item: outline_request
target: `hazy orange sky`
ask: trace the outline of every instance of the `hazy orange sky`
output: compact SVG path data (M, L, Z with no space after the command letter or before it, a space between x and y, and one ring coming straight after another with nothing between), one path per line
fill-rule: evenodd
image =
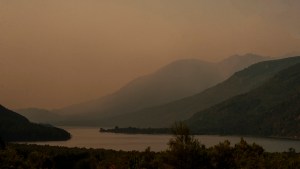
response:
M300 53L300 0L294 0L49 0L45 1L37 0L0 0L0 103L11 108L37 107L48 108L56 108L96 98L111 93L134 78L151 72L168 63L177 59L190 58L197 58L210 61L217 61L234 54L244 54L250 52L268 56L279 56L291 53Z

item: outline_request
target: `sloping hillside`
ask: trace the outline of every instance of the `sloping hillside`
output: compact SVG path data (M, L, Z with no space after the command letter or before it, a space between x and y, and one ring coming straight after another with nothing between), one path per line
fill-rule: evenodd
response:
M48 140L46 141L55 140L66 140L70 139L70 134L67 132L61 129L55 127L42 125L29 122L29 120L22 116L0 105L0 137L5 140L8 141L39 141Z
M261 86L245 94L234 97L213 107L197 113L192 117L188 121L193 130L199 133L241 135L253 135L264 136L283 137L300 138L300 64L297 64L281 71Z
M114 93L96 100L64 108L57 111L65 114L69 114L94 113L100 116L106 116L110 114L122 114L129 111L135 111L139 109L164 103L171 101L171 100L187 96L198 92L218 82L222 78L215 69L214 64L194 59L188 60L180 60L172 63L160 69L152 74L135 79Z
M159 106L154 107L141 110L134 113L129 114L108 119L101 121L101 124L106 125L111 125L144 127L167 127L175 121L188 119L195 113L210 107L221 102L226 100L234 96L245 93L263 84L277 73L282 70L287 68L297 63L300 63L300 57L293 57L289 58L261 62L253 65L243 70L236 73L225 81L198 94Z
M210 63L194 59L180 60L174 62L160 69L154 73L134 80L116 92L112 94L93 101L67 107L56 111L59 114L69 114L69 115L63 124L83 124L87 125L98 124L100 119L109 118L120 115L123 115L141 110L149 107L153 107L196 94L224 80L234 72L243 68L253 63L255 63L268 58L251 54L248 54L243 56L234 56L217 63Z

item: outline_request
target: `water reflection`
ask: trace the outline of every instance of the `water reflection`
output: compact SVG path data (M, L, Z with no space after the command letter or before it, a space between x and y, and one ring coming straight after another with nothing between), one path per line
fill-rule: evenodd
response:
M75 147L98 148L110 149L117 150L123 150L128 151L133 150L144 151L149 145L151 148L151 150L158 151L167 150L167 143L172 136L168 135L145 135L141 134L133 135L122 134L106 133L100 133L98 128L74 127L61 127L63 128L72 134L72 138L67 141L36 142L26 142L30 144L49 145L58 146ZM288 151L289 148L294 148L298 153L300 150L300 141L288 140L280 139L258 138L246 137L244 138L249 144L254 142L264 147L265 150L271 152L279 152ZM203 135L199 136L195 136L200 142L208 147L213 146L225 140L229 140L232 145L240 141L240 137L234 136L212 136Z

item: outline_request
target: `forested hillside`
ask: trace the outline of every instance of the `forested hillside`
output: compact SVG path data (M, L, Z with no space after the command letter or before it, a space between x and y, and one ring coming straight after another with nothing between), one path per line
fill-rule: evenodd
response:
M300 57L292 57L288 58L261 62L250 66L242 71L237 72L229 78L223 82L216 85L198 94L188 97L166 104L145 109L133 113L120 116L104 120L98 123L99 125L104 124L115 125L127 127L129 126L142 127L169 127L173 122L178 121L185 120L189 118L194 114L198 112L208 108L237 95L245 93L262 85L280 71L285 69L300 62Z
M198 133L221 134L236 135L254 135L259 136L286 137L300 139L300 64L296 64L278 73L272 78L259 87L249 92L232 98L220 104L216 105L211 108L199 112L189 119L188 122L194 131Z
M45 125L33 123L32 124L29 120L22 116L0 105L0 136L3 140L8 141L37 141L48 140L46 141L55 140L66 140L70 139L70 134L64 130L49 125Z

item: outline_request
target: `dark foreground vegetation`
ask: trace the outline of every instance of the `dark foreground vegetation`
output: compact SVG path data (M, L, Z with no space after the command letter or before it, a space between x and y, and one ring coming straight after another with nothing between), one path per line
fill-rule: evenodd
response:
M98 149L72 148L32 145L6 144L1 140L0 155L0 169L7 169L15 168L24 169L36 169L40 168L55 169L132 169L165 169L236 169L240 168L249 169L300 169L300 153L296 153L294 149L287 150L287 152L279 153L271 153L265 152L263 148L255 144L249 144L242 139L237 145L230 145L230 141L225 141L213 147L207 148L191 136L187 127L181 123L176 123L172 129L172 133L174 134L174 138L169 141L169 146L168 150L160 152L152 152L150 148L146 148L144 152L131 151L127 152L121 151Z

